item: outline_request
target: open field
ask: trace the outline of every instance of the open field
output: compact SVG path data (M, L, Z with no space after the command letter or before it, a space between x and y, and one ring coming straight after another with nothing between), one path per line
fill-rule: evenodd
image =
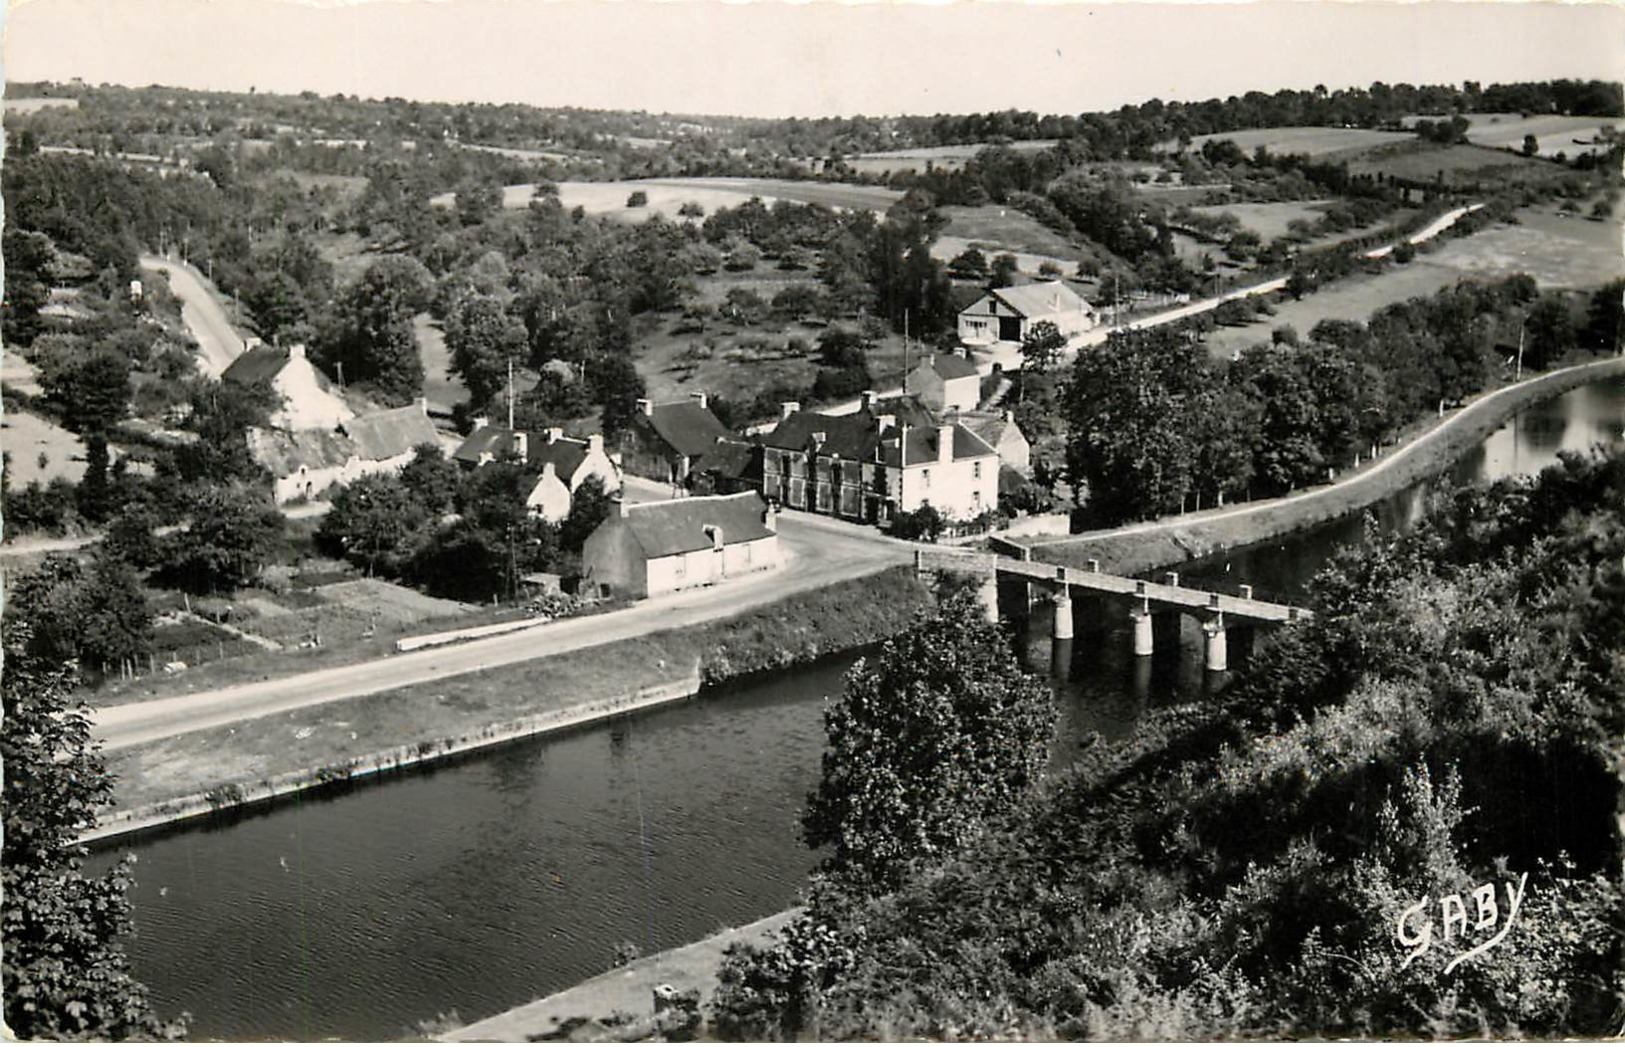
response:
M1273 153L1297 154L1315 156L1365 149L1390 143L1414 140L1414 136L1407 133L1331 127L1281 127L1235 131L1199 136L1192 140L1191 149L1199 151L1209 140L1230 140L1249 155L1261 144Z
M85 471L85 446L77 436L43 417L25 411L6 409L0 425L4 435L0 442L10 458L9 482L15 489L36 480L45 483L60 476L77 483ZM45 464L41 464L41 455L45 457Z
M656 213L675 221L681 219L677 212L686 203L698 203L707 214L721 207L736 207L757 196L768 204L780 199L839 208L883 211L903 195L899 191L876 187L771 179L739 178L666 178L594 182L562 182L558 184L560 203L569 210L579 206L589 214L615 217L630 221L641 221ZM527 183L503 187L503 207L511 209L526 208L534 196L535 184ZM635 190L646 193L649 203L639 208L627 208L627 200ZM443 193L430 199L432 206L449 207L454 203L454 193Z
M4 97L3 108L7 113L28 114L54 108L77 109L80 105L78 98L50 98L46 97L28 98L20 98Z
M861 174L888 174L894 172L924 172L928 167L940 170L951 171L962 169L967 161L992 143L967 144L865 153L843 159L844 165ZM1005 144L1014 152L1037 152L1057 145L1056 139L1018 141Z
M481 152L513 159L528 161L554 161L563 162L578 158L564 152L501 147L466 143L459 143L462 148L472 151Z
M1432 293L1466 278L1497 278L1527 271L1545 288L1589 288L1625 274L1625 258L1620 254L1621 226L1617 221L1593 222L1578 217L1561 218L1549 209L1528 208L1518 212L1519 225L1500 225L1463 238L1443 241L1436 249L1418 254L1411 263L1391 266L1377 276L1354 276L1297 301L1282 301L1275 316L1243 326L1221 328L1209 335L1206 343L1213 355L1223 358L1259 342L1268 341L1272 328L1288 323L1304 335L1323 318L1366 321L1372 313L1389 304Z
M1243 228L1256 233L1266 242L1288 234L1288 224L1296 219L1311 223L1320 217L1327 200L1312 200L1265 203L1240 203L1193 207L1195 213L1214 216L1228 213L1235 216Z
M988 255L996 251L1008 251L1065 260L1074 264L1090 253L1029 215L1013 207L985 205L980 207L949 206L939 209L950 220L938 240L952 239L981 247Z
M431 409L438 413L449 413L456 404L468 398L468 390L461 380L450 372L451 359L440 324L426 312L413 317L413 328L425 373L423 392ZM520 384L516 370L516 385Z
M1419 182L1437 182L1451 186L1469 186L1481 184L1507 185L1546 182L1563 175L1565 169L1547 162L1473 145L1443 146L1414 139L1369 150L1349 160L1350 175L1377 174Z
M1492 148L1522 150L1525 135L1535 134L1539 145L1539 155L1549 157L1561 152L1571 157L1584 153L1603 151L1607 147L1593 141L1602 127L1625 128L1625 119L1588 116L1570 116L1547 114L1525 116L1517 113L1476 113L1467 115L1470 125L1465 137L1473 144ZM1405 117L1406 126L1412 125L1419 120L1439 117Z

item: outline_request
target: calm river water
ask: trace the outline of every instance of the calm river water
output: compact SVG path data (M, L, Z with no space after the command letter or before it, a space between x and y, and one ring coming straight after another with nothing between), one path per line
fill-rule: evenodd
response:
M409 1032L415 1020L454 1010L473 1021L607 970L617 943L630 942L647 954L793 905L814 861L795 835L798 811L819 770L822 699L839 691L848 657L718 691L698 700L328 796L299 798L232 822L149 835L92 857L96 870L130 849L137 855L136 932L129 944L135 970L166 1014L188 1010L195 1038L394 1039ZM1042 605L1023 638L1030 662L1053 670L1062 724L1056 759L1063 760L1090 731L1120 736L1148 706L1191 700L1220 682L1201 670L1195 625L1149 659L1133 659L1116 617L1080 624L1070 651L1053 652ZM1540 469L1562 450L1618 441L1625 424L1625 380L1594 383L1528 410L1464 457L1453 472L1461 481ZM1260 595L1293 598L1331 550L1361 534L1358 515L1283 541L1228 553L1181 569L1191 585L1253 583ZM1386 527L1413 521L1426 492L1413 487L1376 507Z

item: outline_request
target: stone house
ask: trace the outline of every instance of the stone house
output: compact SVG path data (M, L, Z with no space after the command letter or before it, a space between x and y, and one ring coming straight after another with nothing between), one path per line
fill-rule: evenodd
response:
M620 510L604 521L586 540L581 557L583 586L589 591L643 598L703 586L780 566L776 514L756 491L731 495L699 496L640 504L621 503Z
M944 413L974 410L980 402L981 379L976 367L968 358L957 354L930 354L906 376L905 389L931 410L938 413Z
M713 450L720 439L738 439L712 414L706 393L696 393L686 400L657 404L647 399L638 400L638 412L621 438L622 468L634 475L676 485L686 484L695 461Z

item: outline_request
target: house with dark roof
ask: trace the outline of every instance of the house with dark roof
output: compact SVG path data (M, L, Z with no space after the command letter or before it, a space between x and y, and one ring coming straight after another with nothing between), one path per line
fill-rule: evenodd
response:
M246 351L231 363L222 374L222 380L244 385L266 384L278 395L280 403L270 416L270 424L275 428L291 431L314 429L332 429L354 417L355 413L333 387L332 383L309 360L304 346L297 344L285 348L260 345Z
M731 495L698 496L640 504L621 503L620 509L604 521L586 540L581 556L583 585L599 593L644 598L707 585L780 566L775 512L755 491Z
M1019 343L1025 340L1033 325L1046 321L1053 323L1068 338L1092 329L1099 321L1094 309L1068 285L1058 280L992 289L959 312L958 333L960 341L969 346L987 346L999 342Z
M929 354L906 378L905 389L933 411L939 413L974 410L980 402L981 377L974 363L961 354Z
M1015 421L1013 410L1005 410L965 412L956 420L992 447L998 455L1002 467L1012 468L1024 476L1029 475L1031 470L1031 445Z
M690 486L695 494L729 494L761 490L763 450L759 442L731 439L720 439L711 449L693 462L690 474Z
M488 418L476 418L471 434L452 452L451 458L466 468L474 469L493 461L520 461L534 481L526 500L528 506L549 521L556 522L568 515L574 492L590 478L596 477L606 493L619 493L623 485L620 467L607 452L601 434L592 434L584 440L566 437L562 428L553 427L538 431L525 431L490 425Z
M638 411L621 437L622 468L631 474L676 485L687 483L695 461L713 450L720 439L738 439L711 412L706 393L694 393L689 399L659 404L647 399L638 400Z
M887 523L899 512L913 512L928 502L951 518L971 519L997 505L998 456L990 445L957 421L941 420L912 396L883 401L866 391L857 412L842 416L802 410L795 402L782 405L780 424L762 438L762 492L785 506L865 522Z

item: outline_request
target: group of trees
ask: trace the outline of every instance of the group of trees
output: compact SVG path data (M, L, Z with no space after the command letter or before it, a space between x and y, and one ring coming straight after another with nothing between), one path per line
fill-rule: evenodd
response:
M1497 374L1514 371L1521 339L1523 367L1540 370L1582 343L1604 350L1617 344L1618 288L1596 293L1591 322L1582 330L1570 320L1571 300L1560 294L1541 295L1527 276L1489 284L1468 283L1380 310L1368 323L1328 320L1316 325L1305 344L1288 328L1273 344L1255 346L1228 362L1215 362L1189 331L1167 328L1113 334L1104 346L1078 354L1061 410L1068 426L1067 457L1074 483L1087 486L1089 516L1100 526L1152 517L1231 498L1272 495L1319 482L1389 440L1395 431L1421 414L1463 401Z
M1625 592L1617 568L1625 552L1625 460L1569 460L1539 477L1446 494L1412 538L1375 538L1338 556L1312 586L1313 619L1279 632L1215 699L1150 713L1124 741L1096 740L1034 792L1005 794L969 837L926 848L940 817L941 755L974 751L935 732L953 703L933 701L932 669L862 671L830 717L833 742L813 811L846 815L830 863L866 871L871 860L893 875L842 889L816 884L806 912L766 948L736 947L724 961L714 1014L718 1033L733 1039L1240 1039L1282 1037L1598 1036L1618 1025L1621 956L1617 741L1625 726ZM1453 969L1447 964L1494 931L1481 925L1418 956L1395 935L1409 909L1491 884L1507 940ZM888 740L926 732L921 767L895 756ZM1504 891L1527 875L1520 908L1510 917ZM887 683L903 711L870 711ZM1008 766L979 772L995 783Z
M598 478L589 478L573 494L570 515L557 525L540 519L524 503L536 477L518 462L496 462L466 473L433 446L425 444L399 474L378 474L361 478L337 493L316 537L323 548L372 573L405 580L447 597L483 601L496 594L512 596L518 577L540 570L569 576L579 572L579 555L585 540L614 507Z

